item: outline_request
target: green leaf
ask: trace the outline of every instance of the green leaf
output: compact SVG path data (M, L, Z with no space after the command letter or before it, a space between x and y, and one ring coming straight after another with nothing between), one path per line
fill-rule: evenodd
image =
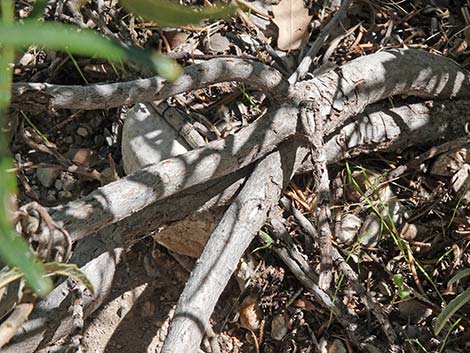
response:
M261 246L256 248L251 252L254 253L260 250L268 248L273 244L273 240L271 236L267 233L261 230L259 230L258 234L261 236L262 240L264 243L265 244Z
M403 275L401 274L395 274L393 277L393 281L395 285L399 288L401 288L402 287L404 282Z
M29 15L30 18L40 18L43 14L47 5L48 1L49 0L36 0L36 1L32 10Z
M467 276L470 276L470 268L468 268L460 271L451 278L448 282L448 286L450 286L463 278Z
M59 275L67 276L80 281L89 289L91 293L94 293L94 288L91 282L86 276L78 267L76 264L68 264L55 262L45 263L45 268L48 273L53 273Z
M409 291L405 290L401 290L400 292L399 290L399 295L402 300L403 300L410 297L411 293Z
M232 6L218 7L220 6L207 6L198 8L179 5L173 1L165 0L121 0L124 7L138 16L140 16L149 21L154 21L161 26L178 26L198 23L204 19L219 19L230 15L235 12L236 7Z
M0 24L0 45L9 47L20 48L27 48L33 44L53 50L69 51L70 53L85 56L97 57L112 61L130 60L140 64L145 65L166 79L173 80L178 77L181 69L173 60L136 47L124 47L117 43L110 41L94 31L85 29L79 29L75 26L58 23L47 22L43 23L36 21L25 20L23 24Z
M446 305L446 306L439 315L435 324L434 332L436 336L441 332L448 320L464 305L470 301L470 288L469 288L460 294Z
M26 242L14 231L10 216L10 198L16 191L16 181L14 173L7 173L6 170L12 167L12 163L8 157L9 153L8 146L3 133L2 128L4 125L7 109L10 101L12 75L11 64L14 59L14 52L12 47L5 45L0 47L0 258L7 263L9 267L16 267L20 268L29 284L39 295L44 296L52 289L52 281L43 277L44 271L41 263L37 261ZM0 3L1 17L1 27L11 27L14 19L14 9L12 0L2 0ZM0 30L0 35L4 34Z

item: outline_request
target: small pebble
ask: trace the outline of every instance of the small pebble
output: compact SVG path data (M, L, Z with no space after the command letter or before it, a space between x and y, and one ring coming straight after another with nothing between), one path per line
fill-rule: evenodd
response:
M93 128L96 128L100 127L101 124L103 120L102 119L100 116L97 116L93 119L92 119L90 123Z
M111 182L115 180L115 174L113 169L109 167L106 167L101 173L102 178L107 182Z
M74 141L72 136L68 136L64 137L63 142L64 140L64 143L71 145Z
M72 193L69 191L60 191L58 194L59 198L64 199L68 199L72 197Z
M74 143L78 146L82 145L83 141L83 138L81 136L77 135L75 136L74 137Z
M64 191L73 192L77 185L77 182L72 176L68 175L63 179L62 184L63 182L63 186L62 186Z
M47 192L46 200L49 202L55 202L56 200L56 198L55 191L51 190Z
M79 127L77 130L77 134L82 137L87 137L89 135L89 131L84 127Z
M108 146L113 146L114 142L114 139L112 135L106 127L104 130L105 141Z
M100 147L104 144L105 140L104 136L100 135L96 135L94 138L94 140L95 146Z
M62 189L63 185L62 180L59 179L55 181L54 186L56 190L60 191Z
M74 134L75 130L75 126L71 124L69 124L65 126L65 131L69 134Z
M58 169L54 168L38 168L36 174L37 178L41 184L43 186L47 188L51 187L54 183L58 176L59 176L60 172Z

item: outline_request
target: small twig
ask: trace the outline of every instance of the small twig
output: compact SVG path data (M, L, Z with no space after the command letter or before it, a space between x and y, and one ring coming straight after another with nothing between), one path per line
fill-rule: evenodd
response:
M9 316L0 326L0 349L6 344L7 344L20 328L27 320L29 315L32 311L34 306L32 303L23 303L17 305L13 311Z
M388 339L390 344L396 344L398 341L397 336L390 322L380 306L376 304L359 280L358 276L345 260L336 248L332 247L331 255L337 266L348 278L350 282L359 295L362 302L374 314L381 324L385 334ZM306 232L312 237L317 238L317 234L314 226L302 214L299 218L303 218L301 224Z
M288 80L290 84L294 84L305 77L308 72L313 61L319 51L323 45L328 39L331 33L337 25L345 16L348 8L352 0L343 0L340 8L334 16L327 24L321 32L302 60L294 73L290 76Z
M271 217L270 221L273 228L273 237L277 238L278 244L272 248L273 250L287 266L290 270L303 286L313 294L323 308L330 310L334 313L339 323L344 327L349 338L356 346L361 348L370 353L386 352L381 342L375 341L369 341L369 343L365 343L366 339L370 336L367 332L363 332L357 315L352 315L338 298L332 300L332 295L328 292L321 289L318 284L318 279L315 275L315 271L300 253L294 245L285 227L280 220L275 217Z
M408 171L416 168L422 163L427 160L433 158L438 155L470 144L470 137L466 136L464 137L455 139L455 140L444 143L438 146L434 146L424 153L423 153L416 157L412 160L405 164L398 167L390 172L387 177L387 181L394 179L402 175Z

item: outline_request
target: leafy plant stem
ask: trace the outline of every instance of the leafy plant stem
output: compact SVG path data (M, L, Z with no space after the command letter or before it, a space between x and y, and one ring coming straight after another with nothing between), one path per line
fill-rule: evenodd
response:
M14 230L11 222L9 202L16 189L16 182L14 174L5 171L13 166L9 154L7 142L4 133L0 130L0 244L0 258L6 262L8 266L20 268L29 284L39 295L44 296L52 289L52 283L50 279L44 277L44 269L41 263L37 261L26 243ZM14 60L14 49L6 45L0 46L0 128L6 123L7 111L11 98L12 69L11 65ZM3 0L0 2L1 20L2 25L12 25L14 16L13 2L10 0Z

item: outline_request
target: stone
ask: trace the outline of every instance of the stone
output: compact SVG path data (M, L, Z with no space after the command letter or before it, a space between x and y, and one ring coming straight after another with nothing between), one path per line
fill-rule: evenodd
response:
M210 235L214 229L217 221L221 219L222 213L215 210L208 210L210 211L198 212L193 214L180 221L169 224L159 232L153 235L155 241L161 245L179 254L195 258L199 257Z
M63 185L62 180L59 179L55 181L54 185L55 189L59 191L61 190Z
M56 195L54 190L49 190L47 193L46 200L49 202L55 202L56 200Z
M54 183L58 176L59 176L60 172L58 169L54 168L38 168L36 174L38 180L41 184L43 186L47 188L51 187Z
M77 181L72 177L73 176L67 175L62 179L63 186L62 186L64 191L69 192L73 192L77 187Z
M157 163L165 159L171 158L187 152L190 148L184 140L172 126L168 124L162 116L157 113L150 105L139 103L127 112L125 117L122 138L122 157L125 174L132 174L148 165Z
M96 135L94 138L94 142L95 146L100 147L105 143L105 139L103 135Z
M90 134L89 133L88 129L82 126L77 129L77 134L82 137L86 137Z
M59 198L64 199L70 199L72 197L72 193L69 191L60 191L58 194Z

